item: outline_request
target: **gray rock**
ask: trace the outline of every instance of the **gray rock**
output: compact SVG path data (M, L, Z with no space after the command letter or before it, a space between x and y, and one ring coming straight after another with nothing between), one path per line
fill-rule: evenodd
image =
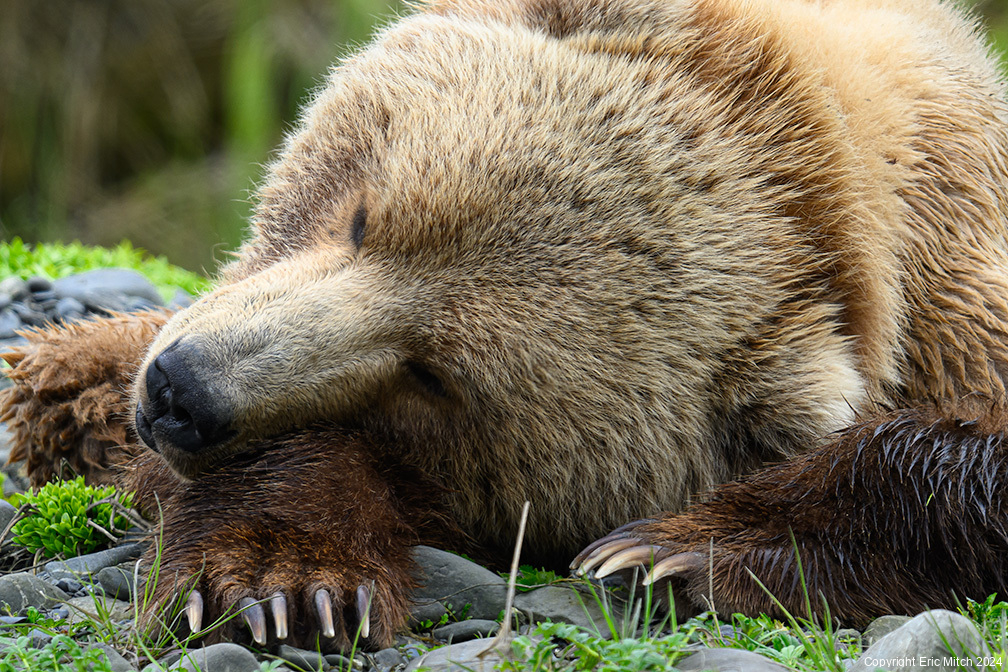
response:
M69 595L31 573L21 572L0 577L0 603L7 605L12 613L19 614L31 606L38 608L46 608L54 606L69 599Z
M183 656L179 663L179 668L191 672L257 672L260 668L259 662L253 654L242 646L232 643L220 643L211 645L201 649L191 650Z
M100 584L106 595L117 599L129 601L133 599L134 593L134 577L132 569L132 562L117 566L103 568L94 575L95 580Z
M114 672L135 672L136 668L132 665L117 651L109 645L102 643L97 643L86 648L91 649L98 649L104 652L108 659L110 669Z
M73 321L81 318L86 314L87 310L85 306L79 301L72 297L64 297L57 301L54 309L57 316L64 321Z
M13 309L8 307L0 311L0 339L8 339L16 337L16 331L25 327L20 318Z
M973 669L984 669L980 664L983 657L991 655L988 646L973 623L963 616L946 610L932 610L919 615L877 641L849 668L851 672L868 672L879 668L888 671L926 669L932 672L950 671L962 668Z
M27 634L30 644L34 648L42 648L52 641L52 635L37 628L32 628Z
M862 636L865 647L869 647L883 637L909 622L911 617L903 615L886 615L875 619L866 628Z
M37 326L42 326L48 323L48 317L42 312L22 303L14 303L9 308L18 318L24 325Z
M0 294L6 295L13 301L19 301L28 297L30 293L27 282L17 276L12 276L0 281Z
M499 650L489 650L492 640L483 639L445 646L434 649L411 661L404 672L414 672L422 667L433 672L490 672L505 659L504 654Z
M507 587L506 582L498 575L474 563L454 554L424 546L418 546L413 549L413 559L418 564L421 587L414 592L414 601L419 604L434 601L449 605L456 614L461 615L466 605L470 605L466 617L494 620L505 606Z
M0 499L0 534L14 518L18 509L5 500ZM0 460L6 461L7 455L3 454L5 448L9 453L9 448L5 440L7 436L7 431L4 426L0 431Z
M63 561L51 561L45 565L45 569L55 582L61 579L82 579L94 574L105 568L139 558L143 550L142 544L138 543L122 544L106 550L80 556Z
M434 629L432 633L434 637L440 640L457 643L479 638L483 638L494 635L499 630L500 624L495 621L483 619L473 619L444 625Z
M435 600L415 603L411 606L409 624L411 628L417 628L429 621L432 625L439 623L442 616L447 613L446 606ZM411 599L416 600L415 594Z
M34 293L50 291L52 289L53 285L52 281L47 278L40 276L33 276L26 281L26 286L29 292Z
M134 615L133 606L128 602L99 595L86 595L79 597L74 597L67 600L66 604L70 612L68 621L72 624L94 620L104 620L106 616L111 621L122 621L131 619Z
M697 652L676 663L676 668L684 672L702 671L721 672L789 672L788 668L763 656L750 651L733 649L717 648L708 648Z
M188 307L195 302L195 298L183 289L177 289L171 300L168 302L168 308L175 310L180 310Z
M594 597L590 594L578 592L573 586L552 585L539 588L528 592L515 594L515 608L527 615L532 623L547 621L572 623L604 638L612 637L604 616Z
M297 668L305 670L313 670L318 671L323 669L327 661L323 655L316 651L310 651L286 645L280 645L277 649L277 655Z
M155 305L162 306L162 300L158 291L146 277L134 270L119 268L108 268L89 271L57 280L53 284L53 289L58 297L64 298L68 297L75 299L90 309L105 310L126 310L131 303L130 297L143 298Z
M343 672L349 672L352 670L361 670L365 667L363 659L357 657L349 658L339 654L328 654L323 657L328 667L325 669L331 669Z
M381 672L389 672L397 666L406 663L406 658L395 648L385 648L374 653L372 657L375 667Z

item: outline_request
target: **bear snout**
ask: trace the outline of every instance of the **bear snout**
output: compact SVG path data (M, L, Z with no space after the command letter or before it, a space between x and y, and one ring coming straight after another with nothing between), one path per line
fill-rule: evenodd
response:
M198 346L178 339L170 345L151 362L143 373L146 399L137 403L136 424L138 435L152 449L162 453L168 446L187 453L196 453L224 442L236 433L232 430L233 413L219 394L214 394L196 373L202 355Z

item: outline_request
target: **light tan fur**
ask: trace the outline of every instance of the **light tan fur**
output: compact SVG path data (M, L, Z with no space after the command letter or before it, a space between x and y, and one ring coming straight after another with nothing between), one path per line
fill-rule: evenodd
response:
M773 0L514 0L507 2L445 0L389 27L368 48L336 66L284 147L260 191L253 235L224 273L222 287L172 319L157 338L144 365L179 338L206 353L197 377L235 410L235 438L198 455L159 445L176 470L191 476L255 439L323 419L369 432L451 487L450 505L465 529L476 530L490 547L508 544L524 498L533 501L527 543L544 557L563 557L610 528L637 517L681 508L692 495L762 464L819 444L824 436L849 425L871 401L900 405L977 393L1004 395L1008 320L1005 233L1008 135L1004 85L971 22L946 3ZM436 375L446 394L433 394L411 373L410 362ZM352 242L353 220L363 208L367 220L360 250Z

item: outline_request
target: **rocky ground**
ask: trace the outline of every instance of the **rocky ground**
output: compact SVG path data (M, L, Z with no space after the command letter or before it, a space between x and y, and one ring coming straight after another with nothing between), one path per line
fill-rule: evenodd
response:
M397 672L421 669L490 669L510 651L510 641L497 648L490 647L506 602L507 584L499 575L451 553L418 546L414 555L425 585L415 596L410 632L400 636L395 648L328 656L284 646L266 653L235 644L197 645L184 655L179 648L156 652L154 662L114 637L94 638L113 642L90 644L104 650L114 670L196 669L247 672L259 670L265 661L278 661L279 669ZM69 624L88 618L127 632L134 617L135 576L146 576L135 569L145 541L133 538L105 551L64 561L51 561L33 570L0 575L0 603L7 604L6 616L0 616L0 652L16 644L11 627L27 628L29 612ZM88 272L53 282L39 278L23 281L14 277L0 282L0 348L21 342L14 330L46 323L77 320L114 311L140 309L163 305L161 294L140 274L120 268ZM913 618L892 615L875 620L864 632L844 631L843 637L861 643L861 657L839 662L850 670L950 669L980 669L991 652L972 621L948 611L930 611ZM535 637L534 624L543 621L571 623L597 634L611 632L601 609L585 584L567 581L519 592L514 600L520 633ZM689 655L676 663L680 670L746 670L757 672L789 669L766 657L746 650L709 646L704 643L733 638L732 626L723 625L717 636L701 636L688 643ZM28 630L27 646L43 649L55 636L43 627ZM15 515L14 506L0 500L0 531ZM550 661L560 670L569 651L557 646ZM173 307L185 306L191 299L183 293L173 299ZM7 478L4 494L17 487L17 478ZM610 613L622 614L627 607L611 602ZM0 460L3 456L3 432L0 426ZM998 670L1004 661L993 659Z

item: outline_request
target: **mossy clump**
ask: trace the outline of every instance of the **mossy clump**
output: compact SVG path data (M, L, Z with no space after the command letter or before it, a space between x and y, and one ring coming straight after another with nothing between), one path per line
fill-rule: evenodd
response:
M32 491L12 496L11 501L16 506L28 505L24 516L12 528L13 542L34 553L41 551L45 557L72 557L89 553L109 544L112 537L122 534L129 526L127 518L118 511L132 505L132 493L119 493L111 486L97 487L85 485L83 476L73 480L48 483L37 492Z

